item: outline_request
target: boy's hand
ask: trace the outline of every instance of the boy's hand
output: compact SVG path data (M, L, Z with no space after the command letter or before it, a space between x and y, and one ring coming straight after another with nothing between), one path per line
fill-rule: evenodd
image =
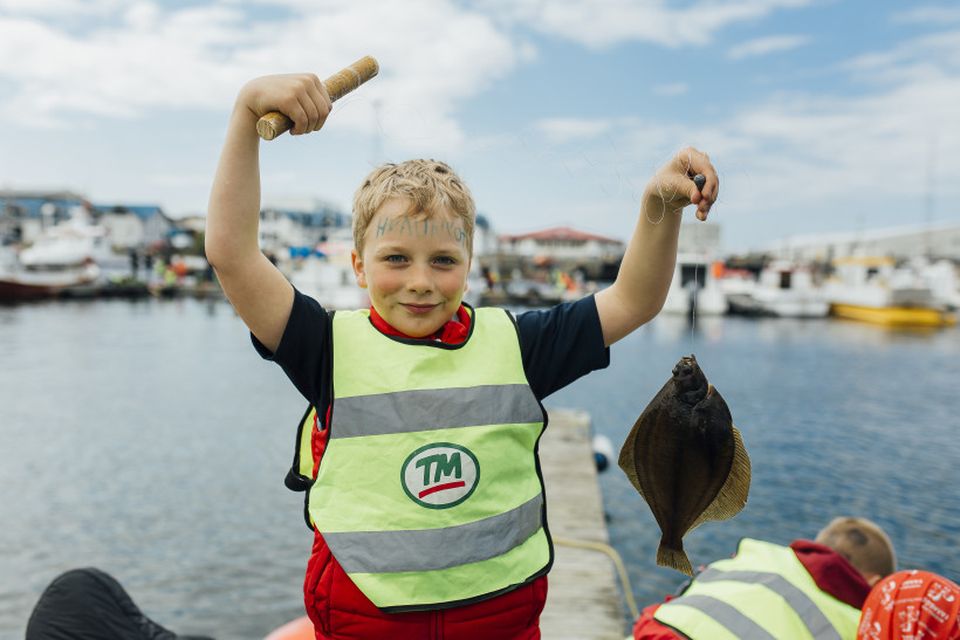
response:
M294 136L319 130L323 125L331 109L331 101L324 85L314 73L263 76L250 81L241 90L236 104L245 108L252 114L254 122L262 116L272 111L278 111L293 121L294 125L290 132Z
M678 152L673 159L659 169L648 184L644 196L648 202L652 199L664 210L673 210L678 211L690 204L697 205L697 218L704 222L717 197L719 190L719 178L706 153L689 147ZM703 175L706 179L703 189L698 189L692 178L698 174Z

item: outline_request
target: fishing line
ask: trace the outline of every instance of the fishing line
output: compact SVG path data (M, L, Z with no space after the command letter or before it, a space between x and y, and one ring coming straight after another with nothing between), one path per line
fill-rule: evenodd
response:
M699 289L698 276L699 268L697 264L694 264L694 286L691 298L691 341L695 336L696 312L697 300L699 296ZM702 191L707 178L702 174L695 174L692 178L699 191Z

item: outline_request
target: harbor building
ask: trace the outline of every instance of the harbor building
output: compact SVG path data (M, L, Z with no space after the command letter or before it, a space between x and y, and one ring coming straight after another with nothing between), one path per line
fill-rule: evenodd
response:
M923 256L933 260L946 259L960 263L960 223L939 223L927 225L916 225L848 232L798 235L784 238L768 246L765 252L778 258L800 262L813 262L830 263L837 259L856 256L879 256L901 259Z
M497 253L499 268L506 271L531 265L540 266L548 265L570 273L578 273L588 280L613 280L625 250L625 243L620 240L567 227L554 227L527 233L499 235L499 249Z

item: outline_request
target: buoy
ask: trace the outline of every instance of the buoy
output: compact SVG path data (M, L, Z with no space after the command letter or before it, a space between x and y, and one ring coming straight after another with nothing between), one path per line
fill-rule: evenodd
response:
M614 456L614 449L610 440L607 436L599 434L595 434L592 440L592 447L595 461L598 472L603 472L609 465Z

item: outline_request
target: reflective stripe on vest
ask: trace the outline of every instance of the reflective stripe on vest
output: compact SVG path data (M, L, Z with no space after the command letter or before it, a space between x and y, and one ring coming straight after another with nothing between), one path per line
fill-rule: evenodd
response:
M543 418L539 404L530 402L530 387L525 384L491 385L466 388L429 389L387 393L371 396L339 399L332 420L331 438L341 438L444 429L453 425L463 427L514 422L538 422Z
M461 346L407 342L384 336L371 325L368 312L337 312L333 318L333 399L329 441L309 497L309 514L336 559L362 592L382 610L428 609L482 599L529 582L547 571L553 554L544 524L543 488L535 452L544 424L544 412L525 379L516 328L508 314L502 309L478 309L474 313L470 336Z
M656 619L680 631L691 638L748 639L788 638L823 640L841 640L855 637L860 611L821 591L790 548L745 538L741 543L736 557L714 563L696 578L682 595L660 606L653 615Z

